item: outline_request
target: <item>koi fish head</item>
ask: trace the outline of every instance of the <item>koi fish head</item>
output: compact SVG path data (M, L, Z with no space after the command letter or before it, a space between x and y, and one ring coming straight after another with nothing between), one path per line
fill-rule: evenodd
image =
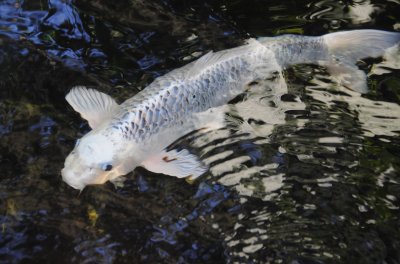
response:
M63 180L72 187L76 189L83 190L87 185L98 184L102 184L109 180L116 178L122 174L119 169L120 167L121 144L113 140L109 137L98 133L89 133L81 139L77 141L76 146L66 159L65 162L64 167L61 172Z
M93 130L77 141L76 146L66 159L64 166L61 172L63 180L73 188L83 190L87 185L100 184L131 172L138 166L142 166L151 171L181 178L187 177L196 178L208 170L207 166L196 156L185 150L165 150L167 146L177 138L176 134L180 135L179 130L185 130L181 127L167 131L162 136L154 137L153 144L145 143L140 137L135 140L128 140L124 137L129 129L126 127L122 130L118 129L118 125L113 125L112 121L125 115L122 109L110 96L92 89L88 89L84 87L75 87L65 96L68 103L88 121L89 125Z

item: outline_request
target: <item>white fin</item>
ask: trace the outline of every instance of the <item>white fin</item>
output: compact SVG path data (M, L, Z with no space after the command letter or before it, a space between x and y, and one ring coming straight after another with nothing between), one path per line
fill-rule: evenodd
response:
M325 35L323 37L328 48L331 59L325 65L330 74L342 85L354 91L362 93L368 92L367 77L365 73L359 69L355 64L358 60L365 58L383 56L387 49L394 46L400 42L400 33L396 32L391 32L376 30L354 30L350 31L338 32Z
M193 65L187 73L187 77L194 76L196 75L202 70L214 62L216 62L217 61L219 56L217 57L213 51L211 51L207 53L194 62Z
M399 43L400 41L400 32L390 32L378 30L353 30L351 31L337 32L324 35L323 37L328 47L330 54L335 56L340 59L343 58L354 63L360 59L370 57L378 57L383 55L385 50Z
M167 175L174 176L179 178L190 177L192 179L196 178L200 176L208 170L207 166L202 163L197 156L190 153L185 149L179 151L175 150L167 151L169 152L164 151L145 160L141 165L150 171L157 173L161 173Z
M210 51L201 57L197 60L190 64L191 66L186 75L187 78L193 77L199 74L206 68L210 66L230 59L236 57L240 56L240 55L250 51L254 51L255 48L266 48L255 39L248 39L246 45L241 46L231 49L229 49L217 52Z
M66 95L66 99L73 109L79 113L82 117L88 121L91 128L93 129L97 127L105 121L110 119L115 112L120 106L110 96L100 92L92 89L88 89L82 86L77 86L72 88L70 92Z

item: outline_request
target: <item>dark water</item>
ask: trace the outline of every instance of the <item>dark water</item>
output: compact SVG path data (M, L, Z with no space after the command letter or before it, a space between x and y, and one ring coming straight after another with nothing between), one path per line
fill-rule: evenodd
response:
M45 0L27 1L1 0L0 8L0 263L400 263L400 105L400 52L389 54L386 59L368 60L358 65L369 74L369 93L361 95L338 86L323 68L313 65L298 65L285 71L287 87L273 88L271 92L277 96L249 93L246 100L232 105L233 123L242 127L233 129L229 127L203 135L191 135L180 142L198 152L211 167L210 172L193 183L166 176L153 174L139 168L127 176L123 186L116 187L110 183L89 187L80 195L61 180L60 171L66 156L72 148L76 139L89 131L87 124L66 103L64 96L74 84L94 86L121 101L135 94L155 78L211 50L219 50L239 45L245 38L289 33L317 35L339 30L366 28L400 30L400 3L396 1L166 1Z

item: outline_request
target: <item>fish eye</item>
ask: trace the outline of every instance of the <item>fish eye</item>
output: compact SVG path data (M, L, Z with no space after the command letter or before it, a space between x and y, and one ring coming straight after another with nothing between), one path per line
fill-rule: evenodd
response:
M112 165L110 164L103 164L101 167L103 171L111 171L112 169Z

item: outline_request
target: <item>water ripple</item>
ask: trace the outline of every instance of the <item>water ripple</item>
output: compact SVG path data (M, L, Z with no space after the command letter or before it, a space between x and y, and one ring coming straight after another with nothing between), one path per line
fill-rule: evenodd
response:
M136 93L155 78L196 58L208 50L221 50L237 45L250 36L267 36L286 33L316 35L350 28L380 28L388 30L398 29L398 1L239 1L135 1L70 0L26 1L0 0L0 172L0 263L54 262L63 263L222 263L396 263L399 259L400 161L399 118L399 51L397 47L388 51L382 60L365 60L357 65L368 74L369 92L361 95L342 87L325 68L314 65L299 65L285 70L283 78L255 87L229 104L224 111L226 126L222 129L192 134L175 143L200 155L210 167L210 172L193 182L151 173L141 168L126 176L123 185L90 186L80 194L62 182L60 173L65 157L73 146L76 138L90 129L67 105L63 97L73 85L93 85L122 101Z

